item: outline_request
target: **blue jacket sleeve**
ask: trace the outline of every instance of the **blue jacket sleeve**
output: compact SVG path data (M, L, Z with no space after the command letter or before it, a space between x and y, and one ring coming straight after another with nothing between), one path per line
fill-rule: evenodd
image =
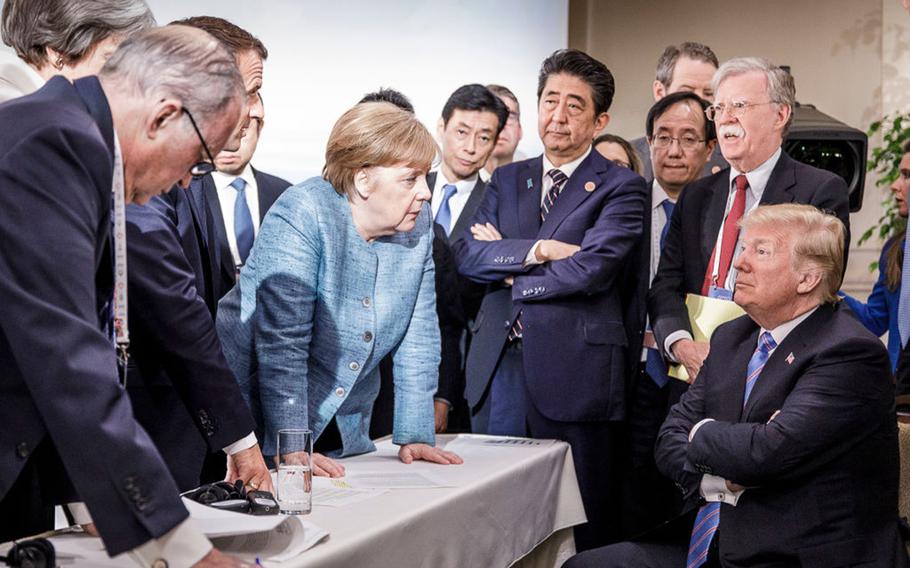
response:
M865 304L845 293L841 293L841 295L862 324L872 333L879 336L888 331L889 325L888 289L884 280L885 276L883 269L887 260L888 245L883 250L879 260L879 275L871 293Z

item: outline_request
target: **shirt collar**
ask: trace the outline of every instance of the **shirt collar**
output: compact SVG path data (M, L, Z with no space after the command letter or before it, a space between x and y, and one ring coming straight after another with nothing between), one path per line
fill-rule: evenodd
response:
M769 331L777 346L779 346L784 340L796 327L810 316L817 310L819 306L815 306L815 307L791 320L780 325L773 329L767 330L765 328L761 328L761 333Z
M750 172L745 173L752 195L757 199L761 197L773 170L777 163L783 150L779 147L771 156L770 158ZM729 181L731 189L734 180L737 176L743 173L739 171L731 165Z
M676 201L670 197L660 185L655 178L652 182L652 195L651 206L652 210L656 210L665 200L670 199L674 204Z
M581 162L588 157L592 150L592 146L589 146L586 152L574 160L559 167L558 169L564 173L569 179L581 163ZM543 156L543 175L546 176L549 171L556 167L548 160L545 153Z
M223 190L229 187L233 181L239 177L245 181L247 185L253 185L254 181L254 178L251 165L248 163L239 176L233 175L218 171L211 172L212 178L216 188L219 191Z
M447 184L455 185L457 189L457 194L469 194L476 184L478 179L478 172L467 178L454 182L449 181L443 172L442 167L437 171L436 182L434 192L436 188L440 189Z

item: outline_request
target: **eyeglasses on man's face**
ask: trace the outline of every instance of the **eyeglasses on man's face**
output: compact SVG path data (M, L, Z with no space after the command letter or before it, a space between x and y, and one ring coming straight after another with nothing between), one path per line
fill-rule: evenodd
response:
M214 158L207 145L196 122L191 113L185 106L183 111L190 121L199 139L209 161L199 161L190 168L190 172L193 176L200 177L211 173L215 171Z
M717 104L712 104L705 109L705 113L708 119L712 121L716 120L721 114L725 113L732 118L736 118L743 115L748 109L753 107L771 104L776 104L772 101L754 103L746 101L734 101L728 104L721 103Z
M651 142L653 146L659 149L665 149L670 147L674 141L678 143L683 150L692 150L696 148L707 141L700 139L693 135L685 135L677 138L664 134L660 134L653 137Z

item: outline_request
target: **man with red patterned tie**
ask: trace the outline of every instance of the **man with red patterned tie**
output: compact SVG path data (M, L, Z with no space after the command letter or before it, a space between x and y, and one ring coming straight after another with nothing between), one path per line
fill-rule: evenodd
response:
M734 264L740 242L738 220L760 204L793 203L809 204L834 213L845 225L845 261L849 242L848 192L845 181L837 175L794 161L782 150L781 145L792 118L795 101L795 86L791 75L764 58L734 58L721 66L714 78L715 103L705 112L715 124L719 146L730 167L713 175L689 184L676 206L656 276L648 296L649 314L657 345L669 361L682 363L694 381L708 352L708 343L694 341L685 304L686 293L698 294L732 300L737 274Z
M658 436L655 456L662 473L675 481L687 502L689 512L658 531L631 541L574 556L564 568L665 568L878 567L905 568L907 555L898 527L899 456L889 357L882 343L862 326L836 295L842 280L845 229L839 220L808 205L784 204L760 207L741 221L741 249L733 265L738 274L734 300L748 314L723 325L711 339L711 348L698 378L672 409Z

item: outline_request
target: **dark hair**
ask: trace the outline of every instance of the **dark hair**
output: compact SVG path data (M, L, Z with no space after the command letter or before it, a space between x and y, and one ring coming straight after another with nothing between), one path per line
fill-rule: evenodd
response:
M906 230L902 233L891 238L893 241L887 254L885 267L878 267L885 272L886 281L886 285L889 290L893 292L900 287L902 275L902 268L904 253L904 241L906 237ZM906 140L902 146L902 153L899 159L902 159L904 154L910 153L910 140Z
M398 91L390 88L381 88L377 91L368 93L362 97L359 103L374 102L387 102L393 104L401 109L414 114L414 108L410 101L405 95Z
M592 147L596 148L597 145L604 142L614 143L622 147L628 158L631 170L640 175L642 174L643 166L637 152L633 148L627 140L615 134L606 133L598 136L592 141Z
M653 130L654 124L658 118L671 108L675 104L687 101L695 102L703 112L709 106L709 103L693 92L683 91L679 91L668 95L655 102L647 114L646 123L646 134L649 139L653 137ZM702 113L704 125L704 137L705 141L710 141L716 138L714 122L707 119L707 117Z
M54 48L68 64L80 60L98 43L114 35L123 34L128 36L155 26L155 20L144 0L6 0L3 5L0 32L4 43L14 49L19 57L32 66L40 68L47 62L46 47Z
M611 105L615 91L615 85L613 75L605 65L584 52L574 49L562 49L556 51L543 62L539 73L537 95L539 101L547 81L551 75L562 73L577 77L589 85L592 91L592 97L595 108L595 117L608 111Z
M669 88L672 82L676 64L680 56L684 56L697 61L701 61L712 64L715 68L719 67L719 60L711 48L703 44L695 42L684 42L678 46L674 45L667 46L657 62L656 80L662 83L664 87Z
M223 18L208 16L197 16L171 22L171 24L191 26L206 31L222 43L235 58L238 53L249 51L255 51L262 60L266 60L269 52L260 40L245 30Z
M486 87L479 84L468 84L460 87L454 91L444 105L442 112L443 122L446 126L455 110L491 112L497 116L498 121L497 136L504 127L508 118L509 110L499 97Z
M501 98L508 98L515 103L519 113L520 113L520 104L515 94L511 90L504 86L496 84L489 84L485 86L494 94Z

